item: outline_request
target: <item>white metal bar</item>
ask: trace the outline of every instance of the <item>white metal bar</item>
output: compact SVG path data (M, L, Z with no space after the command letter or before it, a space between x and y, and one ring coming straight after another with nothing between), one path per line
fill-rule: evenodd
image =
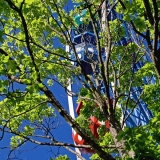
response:
M69 95L68 93L68 99L69 113L71 116L71 117L75 119L74 108L72 95ZM69 84L67 88L70 92L72 89L71 82L70 84L70 79L68 80ZM81 153L79 149L77 148L75 148L75 151L79 154L81 155ZM70 46L66 45L66 52L69 52L69 47ZM73 135L75 133L74 129L72 128ZM77 160L81 160L80 159L77 155ZM74 143L75 145L75 142Z
M69 113L70 113L70 115L72 116L72 118L74 118L75 119L75 114L74 113L73 99L72 96L68 94L68 105L69 105ZM70 92L72 88L71 88L71 83L69 82L69 84L67 88ZM70 80L69 80L70 81Z

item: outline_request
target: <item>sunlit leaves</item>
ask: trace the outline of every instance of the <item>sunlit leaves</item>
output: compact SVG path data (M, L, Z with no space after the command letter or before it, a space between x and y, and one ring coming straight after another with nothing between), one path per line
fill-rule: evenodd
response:
M70 160L67 155L62 156L61 154L59 157L55 158L50 158L50 160Z
M47 82L48 86L52 86L54 84L52 79L49 79Z
M159 156L158 154L159 154L157 149L159 145L157 143L156 145L156 140L154 136L154 135L150 134L152 133L147 131L152 130L152 127L150 126L144 126L146 127L139 126L141 127L133 128L125 128L123 133L122 131L117 138L122 138L128 140L125 143L127 151L128 150L134 150L136 154L137 153L135 158L140 159L143 157L147 158L153 158L158 160Z
M146 85L142 88L144 88L144 94L143 98L144 100L148 105L148 106L156 116L157 112L159 112L160 98L160 88L158 84L152 85L154 84L149 84L147 85Z
M100 140L98 142L100 145L101 146L103 147L105 151L109 153L109 152L113 154L117 153L116 148L112 147L110 147L114 144L113 141L112 137L110 133L111 132L104 132L100 133L99 130L98 131L100 135ZM94 153L91 157L90 156L91 160L98 160L96 159L100 160L102 159L98 156L99 155L95 153L95 155ZM118 156L117 157L118 159Z
M137 30L141 32L145 32L147 28L148 27L149 27L151 35L152 37L153 31L153 27L152 29L150 22L146 19L145 15L145 11L144 2L143 2L140 0L136 0L132 1L123 1L123 5L124 4L126 8L125 9L120 5L117 6L116 9L118 13L123 13L124 15L123 19L128 22L132 21L134 24ZM152 6L150 1L149 0L149 3L150 7L152 13L153 10L153 6Z
M10 142L12 149L17 148L19 143L21 143L23 139L24 138L22 138L18 136L15 136L11 138L11 142Z
M17 95L11 93L9 99L4 99L4 101L1 101L0 106L1 110L3 113L0 119L3 121L5 118L6 122L4 120L4 125L7 124L7 127L16 132L17 131L21 132L22 130L20 129L24 127L24 131L25 135L31 135L35 129L27 125L26 127L24 122L23 124L23 121L26 120L29 122L33 122L37 121L39 122L43 121L43 118L46 117L55 117L53 108L47 106L46 97L43 95L34 94L26 93L22 93L21 98L17 91ZM16 97L19 96L19 98Z
M91 15L96 14L92 18L98 21L97 10L103 1L92 0L85 4L86 2L79 0L73 2L81 4L70 11L67 10L68 1L64 0L28 0L24 1L18 0L7 1L14 4L12 10L6 1L2 0L0 3L0 14L1 18L0 35L0 46L2 50L0 58L0 73L2 77L0 84L1 101L0 104L0 124L16 134L11 139L12 150L22 143L23 143L26 137L33 136L37 131L37 125L42 125L45 119L54 119L55 116L53 108L49 106L50 99L43 95L42 90L47 85L53 90L55 86L53 82L57 82L60 86L67 87L70 78L73 84L76 75L79 80L82 76L81 69L79 65L72 66L71 53L65 51L65 45L68 43L73 50L74 46L71 42L73 38L68 36L71 28L78 28L78 24L74 18L77 15L86 25L91 19ZM150 31L151 41L153 33L152 26L144 14L144 4L141 0L129 1L122 1L127 9L124 9L119 2L115 5L116 11L124 15L119 19L113 21L109 21L109 28L99 34L100 47L106 49L105 54L107 55L107 49L109 40L111 40L111 51L107 64L105 60L103 65L97 60L94 62L99 66L98 71L104 64L105 71L103 77L100 72L96 81L100 83L104 80L104 76L108 77L106 84L115 81L115 93L114 97L109 96L114 102L118 101L114 109L114 113L110 113L106 116L113 116L121 124L122 110L118 107L120 106L132 109L138 105L132 98L128 98L132 87L143 86L143 94L141 97L156 116L150 122L148 126L139 127L132 129L126 128L117 136L118 140L126 140L124 148L127 150L135 150L137 159L142 157L143 153L148 156L151 154L158 156L160 149L156 142L159 142L160 125L159 102L159 98L160 90L158 84L152 85L150 78L156 77L154 67L152 63L147 63L140 69L135 71L134 67L139 61L146 62L143 58L148 50L145 50L145 45L141 45L143 39L135 34L136 40L131 35L133 25L128 25L128 33L125 32L125 26L132 21L138 31L145 33L147 26ZM89 128L90 123L89 116L94 116L100 121L105 121L106 118L100 109L100 100L106 102L106 96L99 92L94 82L92 89L89 80L93 81L92 76L86 75L87 79L82 82L86 87L83 86L79 93L78 101L83 101L83 107L80 112L80 116L76 120L85 132L97 142L108 153L117 153L117 148L109 148L109 145L114 145L111 134L106 132L106 126L101 126L98 131L100 138L96 140ZM126 36L131 37L131 41L124 45L124 46L117 43ZM56 159L68 159L67 156L61 156ZM98 159L99 157L96 153L91 159ZM109 110L107 103L106 110ZM112 5L114 1L109 1ZM148 81L145 84L146 77ZM98 95L98 98L94 98Z

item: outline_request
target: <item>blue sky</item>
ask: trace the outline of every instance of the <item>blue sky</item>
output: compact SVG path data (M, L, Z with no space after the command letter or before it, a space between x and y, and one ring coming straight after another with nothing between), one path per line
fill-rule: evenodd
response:
M58 150L61 155L67 154L68 156L71 160L75 160L76 158L76 156L72 154L72 153L61 147L53 147L41 146L37 147L33 144L32 143L28 143L24 145L17 151L16 150L17 159L28 160L49 160L50 156L54 158L54 154L58 154ZM70 127L59 114L57 114L60 122L61 122L61 124L58 128L53 131L54 133L55 139L60 141L63 142L73 143L72 136L72 132ZM68 111L68 102L67 95L64 89L61 87L56 83L53 83L55 84L51 87L50 88L58 100L67 111ZM0 160L4 160L7 159L7 156L9 152L9 148L3 149L3 147L9 146L11 135L7 134L6 133L2 141L1 139L0 146ZM69 1L68 6L65 8L70 10L73 6L71 3L71 1ZM60 43L58 41L55 43L55 47L61 47ZM76 102L76 98L74 98L74 103L75 109L77 105ZM19 85L15 86L23 90L24 88L23 86L23 88ZM79 87L77 88L76 84L73 88L77 91ZM53 154L51 151L52 148ZM84 157L88 157L87 155Z
M76 159L75 155L74 155L65 149L64 149L61 147L58 149L60 147L54 147L40 146L33 149L36 146L31 143L27 143L27 144L22 147L21 147L19 151L22 152L19 156L22 160L49 160L50 157L54 157L54 154L57 154L58 150L59 150L59 153L63 155L67 153L68 157L72 160ZM62 123L60 125L57 130L56 128L53 132L56 140L63 142L73 143L72 136L72 132L70 127L59 114L57 114L60 122ZM52 90L56 97L59 101L66 109L68 112L68 104L67 95L63 88L62 88L58 85L55 83L52 88ZM10 135L6 134L5 133L4 139L1 141L0 146L1 147L9 146L10 140ZM0 159L5 160L9 152L9 150L7 149L1 149L0 152ZM76 106L76 98L74 98L74 106ZM51 151L52 148L53 154ZM16 152L17 154L18 157L18 152Z

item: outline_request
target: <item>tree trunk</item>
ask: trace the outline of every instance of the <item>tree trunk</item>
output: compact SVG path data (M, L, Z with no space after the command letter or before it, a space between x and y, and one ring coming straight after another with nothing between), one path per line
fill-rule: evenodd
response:
M153 52L154 60L153 62L155 63L155 67L157 72L157 75L160 81L160 47L154 54Z
M45 86L46 87L41 88L41 91L45 92L44 93L48 98L50 103L54 106L59 113L66 121L85 141L85 142L89 144L100 157L101 158L104 160L115 160L115 158L113 158L110 154L105 152L96 142L87 135L84 132L80 127L77 122L73 119L61 105L57 100L49 89Z
M124 142L126 141L122 140L118 141L117 138L116 138L119 132L122 131L121 127L117 120L115 119L117 118L112 118L111 123L112 124L113 124L110 128L110 132L111 134L116 147L122 158L124 158L125 155L127 155L131 158L134 158L135 156L135 155L134 151L128 151L124 150L125 146Z

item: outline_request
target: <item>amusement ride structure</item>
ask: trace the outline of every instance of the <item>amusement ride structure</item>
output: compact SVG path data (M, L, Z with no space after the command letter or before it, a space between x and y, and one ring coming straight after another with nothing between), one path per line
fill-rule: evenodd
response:
M93 75L93 72L91 66L87 61L89 62L90 60L87 55L85 51L87 50L89 53L93 55L93 59L97 59L96 39L94 34L93 29L91 22L88 22L88 24L84 24L83 22L83 18L86 14L86 9L84 9L81 14L77 14L75 17L75 21L78 25L78 29L73 29L74 35L73 41L75 48L77 54L81 62L81 64L84 70L87 75ZM130 127L134 127L147 124L152 116L152 114L145 103L141 100L139 100L137 106L133 111L128 117L125 123L126 126ZM107 7L108 17L108 21L113 21L117 19L121 20L123 26L126 32L126 33L125 37L121 38L118 42L114 44L115 46L119 45L120 46L127 46L130 42L134 43L138 43L134 32L129 24L122 19L123 15L116 13L115 8L115 7L110 8L110 4L106 4L105 7ZM91 122L90 126L89 127L94 137L97 138L99 137L97 129L102 125L105 125L109 132L109 129L110 125L109 121L103 122L98 121L97 117L91 116L89 118ZM81 100L78 105L79 106L74 106L73 104L73 100L71 96L68 96L68 99L70 115L74 118L75 118L75 111L78 116L80 115L80 110L83 106L83 102ZM135 101L137 101L139 96L140 95L142 91L142 86L137 86L139 87L132 87L130 97ZM145 63L147 61L151 61L149 57L146 55L143 56L143 61L139 61L134 65L133 70L135 72L141 68ZM73 132L72 136L75 143L76 144L86 144L84 140L74 131ZM90 149L80 149L80 152L77 148L77 152L93 153L94 151ZM106 54L104 50L102 48L103 61L105 61ZM101 93L105 93L105 88L104 90L103 84L101 88ZM103 19L103 8L99 11ZM71 52L68 45L65 50L72 53L72 50ZM71 85L71 83L68 87L68 90L72 90ZM153 76L151 82L153 84L155 80ZM110 87L111 95L112 93L112 85L111 83ZM128 109L127 112L126 116L130 113L130 109ZM74 60L75 58L73 54L72 54L71 58ZM73 63L74 66L78 65L75 63ZM98 22L97 24L97 29L98 27ZM143 80L146 81L146 79ZM119 106L121 106L120 103Z

